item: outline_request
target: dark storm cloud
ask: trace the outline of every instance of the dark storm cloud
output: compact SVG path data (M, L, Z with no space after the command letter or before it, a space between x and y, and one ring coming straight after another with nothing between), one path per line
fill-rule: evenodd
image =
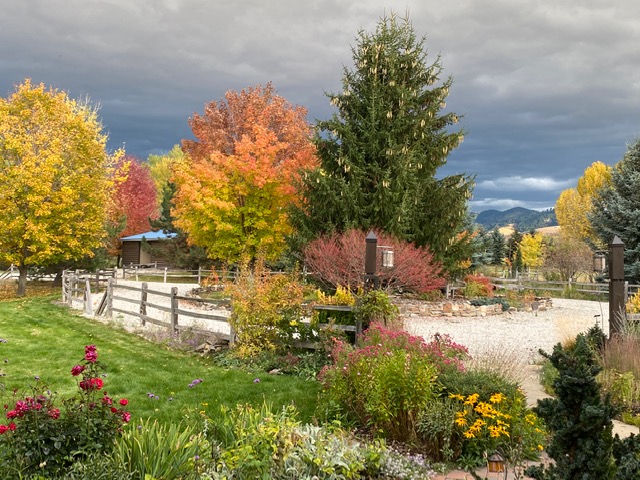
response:
M359 29L371 31L380 16L393 10L403 15L408 9L417 34L426 34L430 59L442 54L443 76L453 75L454 81L447 108L463 115L465 142L452 155L440 174L465 172L477 178L472 208L552 207L561 189L573 186L586 167L598 159L612 165L621 159L627 143L640 134L640 4L634 0L604 1L539 0L387 1L317 1L99 0L27 0L4 3L0 29L0 93L4 96L26 77L66 90L73 97L87 96L98 105L113 148L126 144L127 151L142 158L168 149L191 135L187 121L209 101L220 99L226 91L271 82L290 102L308 107L310 121L332 114L324 92L339 89L343 65L351 66L351 46Z

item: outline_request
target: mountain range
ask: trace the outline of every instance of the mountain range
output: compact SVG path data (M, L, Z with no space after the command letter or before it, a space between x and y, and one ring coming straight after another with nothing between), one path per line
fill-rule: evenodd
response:
M486 210L478 213L475 219L476 223L483 226L487 230L511 225L519 231L526 232L533 229L558 225L556 218L554 209L550 209L542 211L531 210L521 207L516 207L505 211L491 210Z

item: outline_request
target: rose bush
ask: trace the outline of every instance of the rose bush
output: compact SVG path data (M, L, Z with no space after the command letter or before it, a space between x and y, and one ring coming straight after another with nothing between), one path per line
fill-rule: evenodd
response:
M83 361L71 369L71 374L78 378L79 393L73 397L61 400L61 408L57 407L55 394L39 381L37 377L29 395L23 396L14 389L12 402L4 403L6 423L0 425L0 478L16 478L34 474L57 475L69 468L73 463L84 460L95 454L109 452L114 447L116 438L122 431L123 425L130 420L130 413L123 408L128 404L128 400L123 398L116 402L103 390L104 384L101 373L104 367L98 360L96 345L87 345Z

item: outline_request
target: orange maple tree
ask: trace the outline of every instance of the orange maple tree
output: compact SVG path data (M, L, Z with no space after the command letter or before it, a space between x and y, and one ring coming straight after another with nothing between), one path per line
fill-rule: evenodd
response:
M306 119L306 109L291 104L277 94L270 83L263 87L259 86L239 91L228 91L223 100L211 102L205 106L203 115L196 114L188 121L197 140L183 140L182 147L186 155L185 160L175 165L173 179L177 188L174 198L176 225L187 233L190 243L207 248L210 258L228 261L235 261L246 255L254 259L259 251L268 258L276 258L284 248L284 238L290 231L287 212L288 205L299 201L295 186L300 171L316 165L315 148L311 141L311 128Z

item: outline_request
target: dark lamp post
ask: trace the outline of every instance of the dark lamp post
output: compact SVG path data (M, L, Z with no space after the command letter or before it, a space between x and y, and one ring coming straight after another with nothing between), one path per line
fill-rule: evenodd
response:
M377 238L374 232L370 231L365 240L366 247L365 252L365 290L368 290L372 288L377 288L378 279L376 273Z

